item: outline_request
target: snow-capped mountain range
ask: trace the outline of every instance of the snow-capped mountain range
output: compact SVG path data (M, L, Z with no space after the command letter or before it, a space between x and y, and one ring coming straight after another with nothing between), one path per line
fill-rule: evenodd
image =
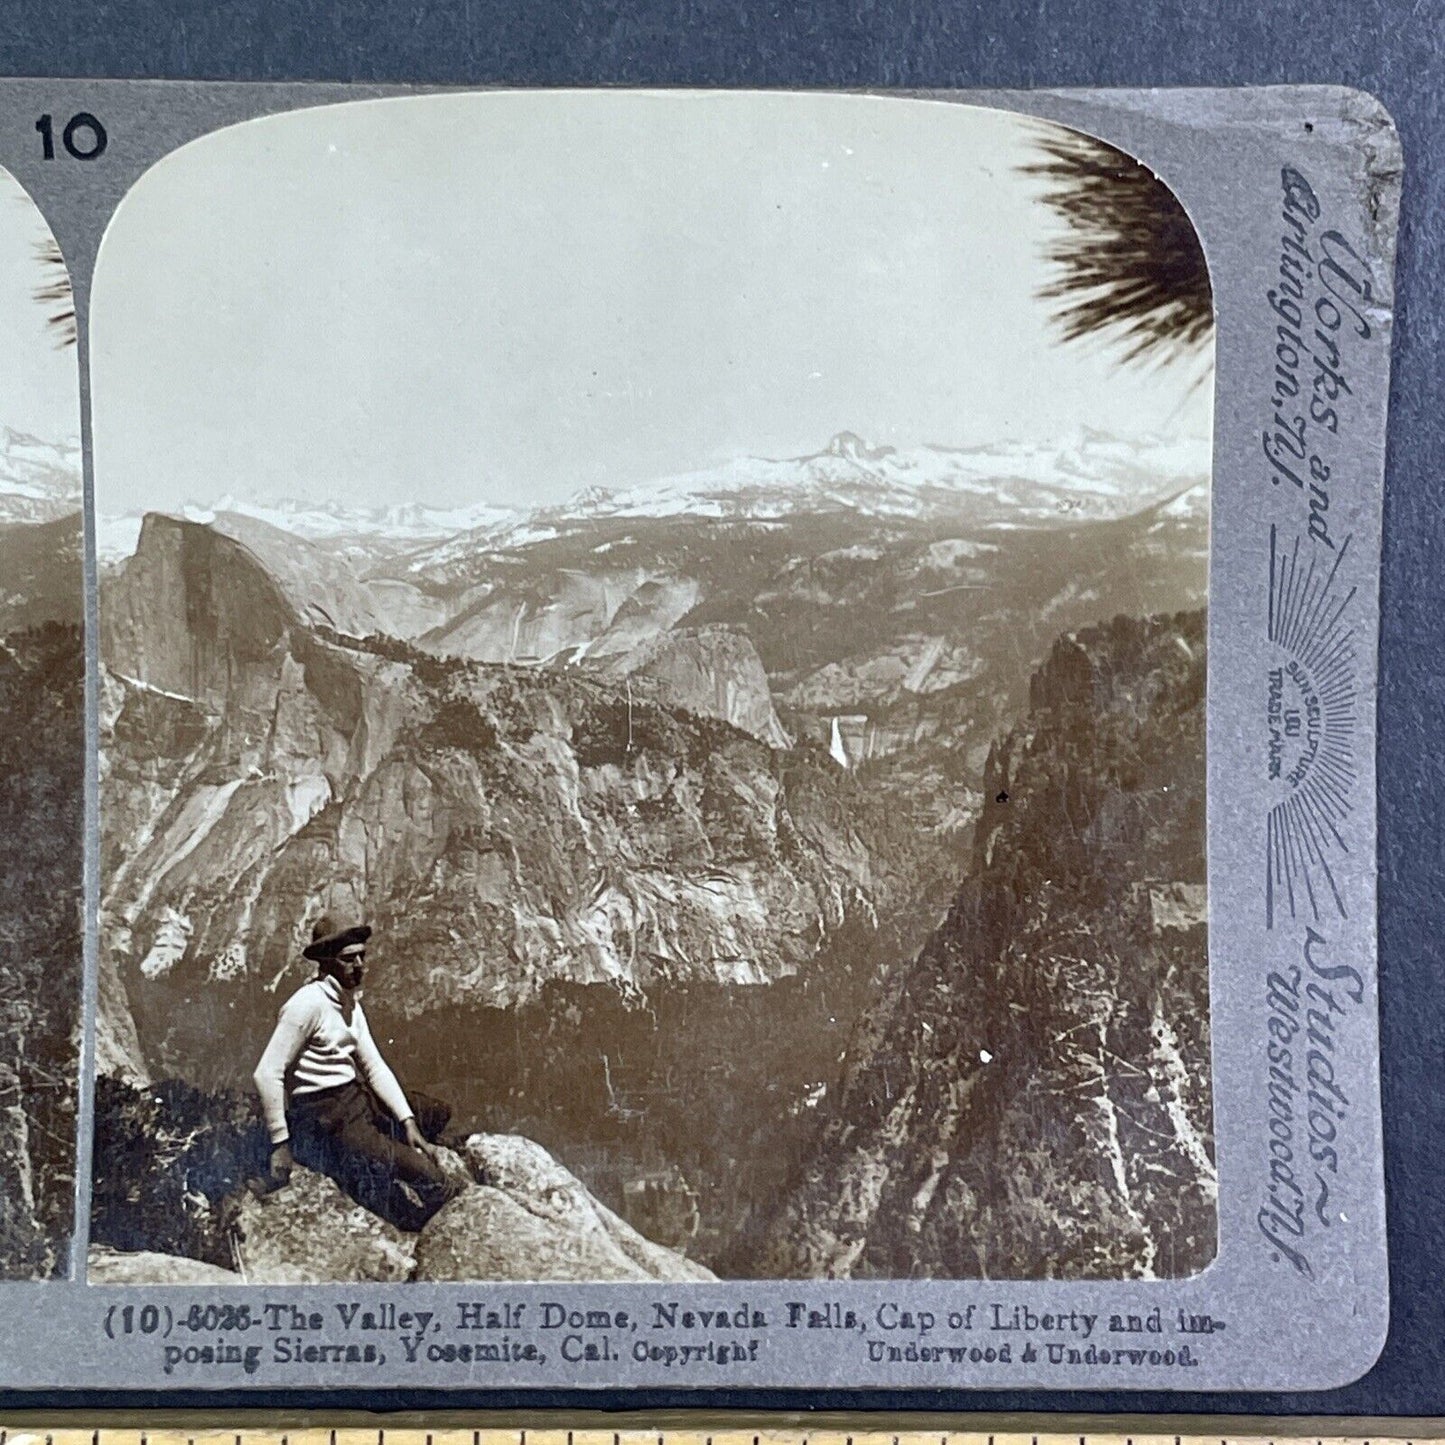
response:
M1043 525L1120 517L1197 488L1203 499L1209 476L1209 443L1196 437L1123 439L1085 428L1055 445L1008 443L962 448L926 444L911 448L872 447L852 432L840 432L819 452L795 458L750 457L621 489L586 486L561 503L510 508L487 502L448 510L411 503L373 509L294 500L247 500L228 495L206 503L188 503L178 515L202 523L226 513L250 517L342 552L426 555L429 564L439 560L435 547L491 550L522 546L594 520L680 516L768 520L815 511L851 510L864 515L921 518L964 512L974 526ZM121 560L134 550L142 514L100 517L97 542L102 560Z
M840 432L817 454L788 459L748 458L624 490L589 488L557 507L537 509L533 520L682 514L768 518L807 510L846 507L868 514L922 516L965 500L1033 521L1070 516L1113 516L1136 510L1208 478L1208 445L1192 438L1125 441L1086 428L1055 447L1016 442L960 449L927 444L905 450L869 444L852 432Z
M82 472L80 447L72 442L52 443L7 426L0 426L0 525L51 521L80 509L82 493Z

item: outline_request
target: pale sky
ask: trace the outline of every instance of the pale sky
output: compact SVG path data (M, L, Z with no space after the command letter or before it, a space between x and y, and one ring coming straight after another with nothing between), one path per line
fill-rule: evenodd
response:
M8 173L0 169L0 327L4 340L0 347L0 423L50 443L79 443L79 399L77 354L74 347L60 348L47 323L48 307L35 299L35 290L51 278L39 260L38 247L51 239L50 229L28 195Z
M935 102L821 95L562 92L446 96L352 103L248 123L178 150L136 184L105 236L94 284L92 314L97 502L107 516L233 495L379 505L412 500L438 506L555 501L586 485L623 486L744 456L813 453L841 429L893 446L1058 440L1084 424L1119 434L1209 434L1210 386L1191 387L1201 363L1143 372L1118 366L1105 348L1060 346L1035 298L1055 220L1016 166L1027 159L1030 122L999 112Z

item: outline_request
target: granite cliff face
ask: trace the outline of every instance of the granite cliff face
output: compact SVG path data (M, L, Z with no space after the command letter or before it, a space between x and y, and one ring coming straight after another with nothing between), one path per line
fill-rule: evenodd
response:
M81 848L83 809L83 655L80 626L79 516L73 512L52 521L0 527L0 561L9 558L0 610L0 815L7 825L0 846L0 1160L0 1278L35 1278L64 1271L72 1224L81 960Z
M209 524L214 531L239 543L246 551L259 560L297 615L305 622L355 637L381 633L410 640L438 626L450 612L445 600L408 581L399 579L373 582L365 581L347 557L264 521L235 512L222 511Z
M141 1021L147 1060L219 1082L242 1077L280 999L306 976L298 955L312 920L323 910L363 913L379 929L373 1009L399 1020L464 1004L505 1006L530 998L550 979L639 991L656 979L762 984L796 972L848 918L870 915L888 878L856 825L852 782L820 755L778 752L742 729L655 699L702 686L687 649L745 652L746 640L678 638L639 659L637 682L434 659L399 643L362 644L307 626L262 566L234 541L196 524L149 518L136 556L105 590L103 948ZM765 731L778 726L745 664L739 694L722 702ZM104 1009L108 1036L129 1039L124 1000L111 996Z
M765 1276L1053 1278L1163 1277L1196 1273L1214 1256L1216 1190L1210 1105L1204 803L1204 626L1202 613L1143 621L1121 620L1062 638L1033 680L1028 716L992 750L971 873L942 926L912 962L895 971L850 1048L840 1088L824 1103L819 1143L761 1237L738 1249L740 1270Z
M778 750L792 746L774 707L768 675L751 640L742 629L714 626L702 628L679 628L652 637L620 655L606 669L606 675L624 678L641 693L671 708L722 721Z

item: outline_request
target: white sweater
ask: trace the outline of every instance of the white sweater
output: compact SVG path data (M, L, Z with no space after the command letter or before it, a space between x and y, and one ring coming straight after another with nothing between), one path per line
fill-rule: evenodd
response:
M329 1089L363 1078L386 1108L402 1123L414 1114L395 1075L383 1059L373 1039L359 1000L352 999L349 1021L344 1010L344 991L334 978L318 978L301 987L283 1004L275 1029L253 1075L272 1142L277 1144L290 1138L285 1109L287 1072L292 1072L292 1094L299 1095Z

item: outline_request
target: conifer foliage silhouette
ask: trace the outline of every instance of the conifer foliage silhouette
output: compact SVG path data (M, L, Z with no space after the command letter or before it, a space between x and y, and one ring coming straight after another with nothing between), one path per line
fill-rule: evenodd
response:
M1044 201L1067 225L1064 234L1051 244L1046 255L1056 274L1038 294L1053 305L1053 318L1066 343L1098 338L1120 351L1125 362L1161 362L1200 351L1213 335L1212 291L1203 250L1192 222L1174 193L1146 166L1104 142L1082 134L1049 127L1034 139L1040 158L1022 169L1046 182Z

